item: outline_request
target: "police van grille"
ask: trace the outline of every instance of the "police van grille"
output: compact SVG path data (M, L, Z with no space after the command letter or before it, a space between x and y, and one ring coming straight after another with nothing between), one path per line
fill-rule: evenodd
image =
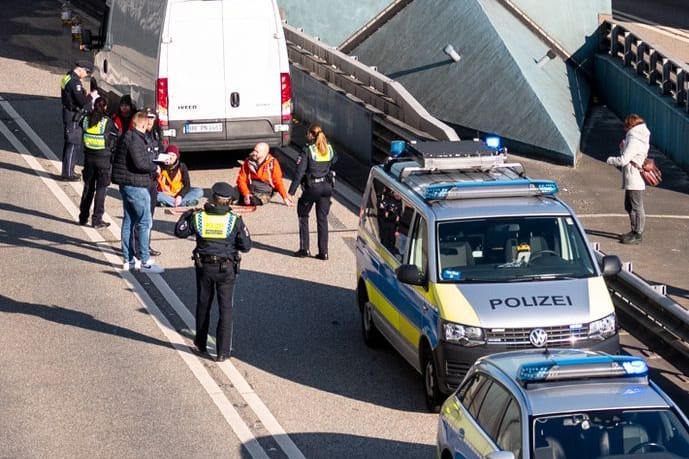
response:
M447 377L459 379L463 378L473 363L464 362L446 361L445 364L445 372Z
M529 335L534 328L516 328L493 330L487 329L487 345L494 345L505 346L510 349L532 348L534 346L530 342ZM587 324L576 328L570 328L570 326L538 327L546 331L548 338L548 347L571 347L574 342L588 339L589 328Z

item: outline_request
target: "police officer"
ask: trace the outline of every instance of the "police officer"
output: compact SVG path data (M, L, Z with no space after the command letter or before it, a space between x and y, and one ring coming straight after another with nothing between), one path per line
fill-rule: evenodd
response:
M64 142L62 162L61 180L76 181L80 179L80 175L74 172L75 158L76 153L82 149L82 131L80 122L89 103L88 97L81 80L92 72L93 66L90 62L83 60L77 60L74 69L66 73L61 80L61 97L63 108L62 112L64 129Z
M196 335L194 343L198 352L206 353L211 308L215 289L217 291L219 310L219 319L216 332L217 344L217 361L221 362L230 357L232 338L232 311L233 294L236 277L239 271L239 251L248 252L251 247L250 235L240 216L232 211L229 206L233 193L232 187L223 181L212 185L212 197L210 202L206 203L203 210L193 209L189 210L182 215L175 226L175 236L184 238L196 233L196 247L193 252L196 271L197 299L196 316Z
M318 238L318 253L315 257L322 260L328 260L328 227L327 218L331 203L332 190L334 186L334 172L330 169L337 159L336 154L327 139L320 125L312 124L309 128L307 134L307 144L298 157L296 162L297 168L296 176L289 189L289 194L294 196L297 186L302 185L303 192L297 203L297 211L299 223L299 250L294 253L295 257L310 257L309 246L309 214L314 204L316 205L317 228Z

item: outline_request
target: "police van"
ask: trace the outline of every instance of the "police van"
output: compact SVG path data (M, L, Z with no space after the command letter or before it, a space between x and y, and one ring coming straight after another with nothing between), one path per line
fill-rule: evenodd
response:
M276 0L107 0L100 30L97 35L85 30L82 43L86 48L95 50L93 75L99 86L109 97L111 107L117 107L119 98L127 93L139 108L155 107L165 142L173 142L186 151L252 148L257 142L266 142L273 146L289 145L291 137L291 83L286 43Z
M458 386L469 367L478 357L503 351L537 347L560 348L583 348L615 354L619 351L618 323L603 276L618 274L621 265L617 256L607 256L598 264L581 225L570 208L555 196L558 190L554 181L529 179L519 163L509 163L504 152L481 141L422 142L406 145L394 141L395 158L371 169L362 202L356 247L357 297L364 340L372 348L387 340L423 377L428 409L436 410L443 397Z

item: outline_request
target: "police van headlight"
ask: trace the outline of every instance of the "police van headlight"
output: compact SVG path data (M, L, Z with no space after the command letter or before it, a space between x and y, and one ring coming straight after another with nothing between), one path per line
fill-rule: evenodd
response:
M485 338L483 329L479 327L470 326L449 322L443 322L442 327L444 340L448 342L459 344L465 346L476 346L485 344Z
M616 318L615 314L611 314L599 320L591 322L589 325L589 338L600 338L604 339L614 335L617 331L617 325Z

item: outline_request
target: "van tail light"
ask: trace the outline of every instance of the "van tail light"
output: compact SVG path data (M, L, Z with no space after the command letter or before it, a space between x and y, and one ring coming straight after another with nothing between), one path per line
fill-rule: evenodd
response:
M281 118L282 122L291 122L292 116L291 110L292 106L291 88L291 81L289 73L280 73L281 87Z
M156 97L157 111L159 124L161 128L168 128L168 78L160 78L156 80Z

